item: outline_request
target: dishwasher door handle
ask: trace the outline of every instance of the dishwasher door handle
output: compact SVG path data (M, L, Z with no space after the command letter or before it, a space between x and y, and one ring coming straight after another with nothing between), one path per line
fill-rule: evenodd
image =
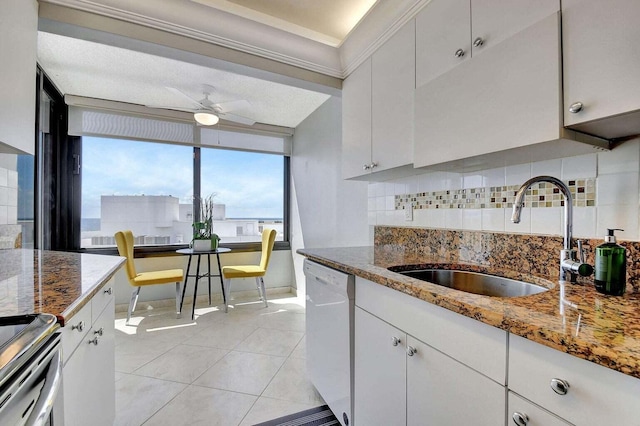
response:
M315 280L321 283L326 285L330 285L330 282L318 276L314 276Z

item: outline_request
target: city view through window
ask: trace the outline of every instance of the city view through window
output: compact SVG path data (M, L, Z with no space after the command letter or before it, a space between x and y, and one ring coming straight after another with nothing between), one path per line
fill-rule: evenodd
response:
M138 245L179 244L189 243L192 237L194 185L193 180L194 161L193 148L188 146L92 137L83 137L81 247L115 246L114 235L117 230L132 229ZM283 239L284 175L284 161L281 155L207 148L201 148L201 198L214 194L215 211L213 229L221 238L221 243L260 241L262 228L277 229L279 241Z

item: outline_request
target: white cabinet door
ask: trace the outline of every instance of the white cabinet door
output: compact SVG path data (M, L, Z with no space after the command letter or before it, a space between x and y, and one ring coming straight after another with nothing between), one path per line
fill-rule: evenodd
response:
M114 302L112 298L110 302L105 308L71 357L65 364L63 372L64 417L66 425L73 425L112 426L115 418L115 349L114 326Z
M361 425L378 425L393 426L406 424L406 373L405 334L394 327L363 310L356 306L355 313L355 348L354 377L355 384L354 397L354 424ZM395 346L393 338L399 339Z
M402 28L373 55L372 62L372 162L378 164L372 171L385 170L410 164L413 160L413 139L415 72L415 21L410 21Z
M363 166L371 164L371 125L372 91L371 57L362 64L343 82L342 95L342 175L345 179L361 176L370 172L363 170Z
M494 426L504 423L505 403L505 387L408 335L406 344L417 351L407 358L407 426L471 424L481 426Z
M416 90L415 117L414 167L427 166L558 139L560 135L561 123L560 98L559 15L554 14L510 38Z
M571 424L554 415L525 399L510 391L508 394L508 401L507 422L509 425L518 424L515 420L522 419L526 420L526 426L571 426Z
M416 17L416 88L445 73L471 57L470 44L470 36L471 21L470 11L470 0L432 0ZM464 53L460 56L455 53L460 50Z
M537 22L560 10L559 0L471 0L471 12L472 32L471 36L472 50L472 56L476 56ZM482 44L477 46L473 43L480 37Z
M563 36L564 86L564 111L565 125L569 126L640 109L640 85L637 80L640 73L640 54L637 43L640 39L640 26L638 22L640 15L640 0L563 0L562 5ZM579 113L570 113L568 107L574 102L580 102L585 106ZM601 135L605 137L622 137L615 128Z
M2 0L0 4L0 52L2 52L2 68L0 82L0 152L35 154L35 125L37 36L38 5L35 0Z

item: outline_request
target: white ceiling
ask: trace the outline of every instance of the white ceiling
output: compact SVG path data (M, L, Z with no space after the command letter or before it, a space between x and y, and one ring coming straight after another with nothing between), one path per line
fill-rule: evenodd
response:
M178 109L194 107L190 102L166 87L175 88L196 99L203 99L203 85L215 86L217 92L210 97L215 103L241 99L249 101L251 107L233 112L261 123L294 128L326 100L330 95L306 89L211 67L149 54L134 50L41 31L38 40L38 61L55 84L64 94L144 105L161 105ZM254 22L257 34L265 25L287 33L332 46L338 46L377 0L147 0L141 3L116 0L43 0L48 2L107 15L130 16L139 18L152 9L154 3L175 19L176 26L186 17L174 14L176 10L193 11L192 5L197 4L204 12L215 9Z

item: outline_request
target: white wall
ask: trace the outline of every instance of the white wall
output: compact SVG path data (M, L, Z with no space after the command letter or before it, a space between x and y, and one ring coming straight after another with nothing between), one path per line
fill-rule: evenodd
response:
M394 203L395 195L412 194L423 192L499 186L520 185L532 176L549 175L565 180L585 178L596 178L595 207L574 207L574 237L604 237L607 228L621 228L625 231L616 233L621 239L640 241L639 216L640 138L625 142L611 151L547 161L529 163L470 173L435 172L378 183L370 183L368 189L368 221L370 225L387 225L476 230L523 233L562 235L563 207L524 208L521 224L514 224L510 222L511 208L456 209L434 209L414 210L414 221L405 221L403 210L397 209Z
M293 140L293 153L291 161L292 186L297 204L292 210L292 252L299 294L304 294L301 256L294 253L299 248L352 246L367 245L370 240L367 222L367 183L358 181L344 181L341 175L341 147L342 141L341 118L341 98L333 97L328 100L296 128ZM296 231L303 234L297 236Z

